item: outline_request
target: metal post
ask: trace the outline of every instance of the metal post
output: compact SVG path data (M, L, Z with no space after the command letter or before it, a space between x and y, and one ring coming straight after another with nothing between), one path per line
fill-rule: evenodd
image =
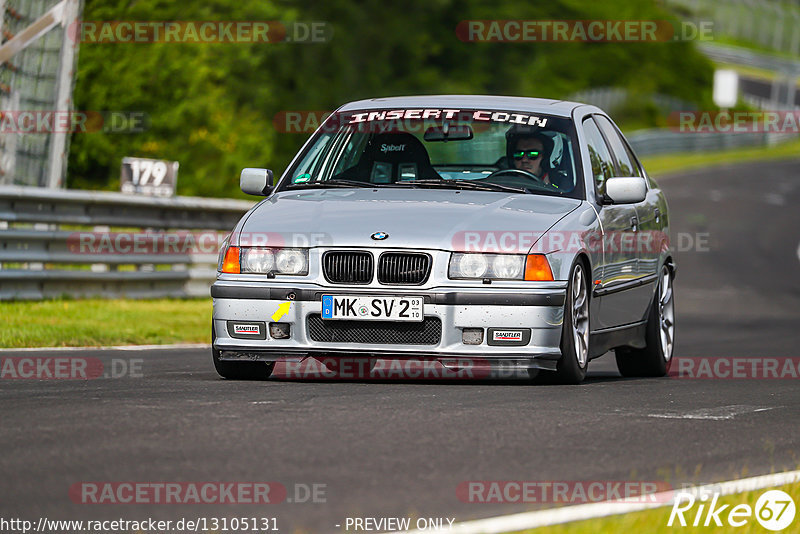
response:
M13 155L9 157L10 144L9 139L12 135L7 135L4 143L0 144L0 184L5 183L11 183L12 177L6 176L13 171ZM5 17L5 6L6 0L0 0L0 36L2 33ZM6 106L6 99L0 96L0 109L5 108L11 108ZM13 99L13 93L11 96Z
M777 76L772 80L770 99L770 105L773 110L778 109L779 103L780 83L781 81L779 76Z
M13 184L15 179L16 171L16 166L17 144L19 137L19 133L13 132L4 135L4 143L0 152L0 171L2 171L2 176L0 176L0 183L7 184ZM8 105L7 110L12 113L18 112L20 107L19 103L20 97L19 92L13 90L9 98L3 99Z
M790 76L787 88L787 109L792 110L797 109L798 105L796 101L798 78L797 76Z
M63 30L62 43L60 56L56 102L55 109L60 112L72 111L71 98L74 78L73 73L79 41L77 30L74 35L74 39L70 39L70 27L77 23L80 11L80 0L65 0L61 26ZM64 178L66 174L68 133L60 130L53 132L50 140L46 187L57 188L64 186Z

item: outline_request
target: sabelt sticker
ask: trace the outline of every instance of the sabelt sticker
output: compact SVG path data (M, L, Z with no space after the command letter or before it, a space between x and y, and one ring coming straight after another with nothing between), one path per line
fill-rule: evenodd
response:
M400 145L386 144L381 144L381 152L385 153L390 152L401 152L405 151L406 145L404 144Z
M254 324L251 325L247 324L234 324L233 328L235 334L241 334L260 335L260 325Z
M522 341L523 334L521 330L506 330L502 331L494 331L492 334L492 341Z

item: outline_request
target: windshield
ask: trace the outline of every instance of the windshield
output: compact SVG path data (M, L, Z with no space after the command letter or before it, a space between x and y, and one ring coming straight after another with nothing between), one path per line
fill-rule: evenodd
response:
M582 199L582 189L576 163L576 144L573 124L570 119L515 111L419 109L384 109L333 114L326 122L279 186L279 190L321 187L397 187L470 189L487 191L564 196Z

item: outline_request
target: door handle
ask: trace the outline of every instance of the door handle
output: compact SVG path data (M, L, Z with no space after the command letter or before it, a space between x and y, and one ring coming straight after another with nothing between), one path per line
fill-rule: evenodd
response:
M634 216L635 217L631 217L631 223L632 231L636 232L637 230L638 232L638 218Z
M655 214L655 220L658 224L660 221L660 217L661 213L659 208L655 208L654 212Z

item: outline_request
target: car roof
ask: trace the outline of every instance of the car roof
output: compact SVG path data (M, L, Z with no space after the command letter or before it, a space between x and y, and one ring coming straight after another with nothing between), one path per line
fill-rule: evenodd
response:
M542 113L556 116L569 117L574 109L585 104L567 101L538 98L503 96L475 95L422 95L418 96L408 96L377 98L354 101L343 105L336 111L341 112L373 109L432 108L445 109L449 108L462 109L482 109L504 111L510 110Z

